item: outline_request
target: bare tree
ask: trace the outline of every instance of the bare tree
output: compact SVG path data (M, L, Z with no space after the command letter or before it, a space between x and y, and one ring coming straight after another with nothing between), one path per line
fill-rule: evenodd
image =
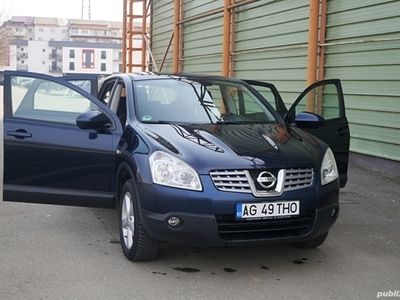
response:
M0 66L4 66L9 65L9 59L10 53L9 47L12 37L12 29L8 26L8 22L4 22L0 27ZM5 16L4 12L0 11L0 20L2 20Z

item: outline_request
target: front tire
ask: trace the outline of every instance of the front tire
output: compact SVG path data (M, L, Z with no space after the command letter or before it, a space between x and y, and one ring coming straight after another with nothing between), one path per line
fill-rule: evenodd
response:
M119 207L119 228L121 245L124 254L129 260L137 262L153 260L157 258L159 251L159 242L150 238L145 231L142 223L142 219L139 204L133 180L128 180L123 186L120 192Z

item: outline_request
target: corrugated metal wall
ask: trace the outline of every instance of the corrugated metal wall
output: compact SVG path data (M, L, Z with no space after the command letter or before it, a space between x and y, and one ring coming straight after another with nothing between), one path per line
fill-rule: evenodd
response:
M223 19L220 14L216 16L212 16L187 23L183 25L183 71L186 72L196 73L219 74L221 73L221 59L223 35ZM184 12L183 17L188 18L223 6L223 0L207 0L203 1L195 0L184 0Z
M342 0L328 1L326 73L325 78L338 78L342 80L351 134L351 150L356 152L373 155L396 160L400 160L400 1Z
M162 61L165 53L173 31L174 11L174 0L164 0L160 1L152 1L151 32L151 42L152 52L158 68L159 68ZM167 58L163 67L162 72L172 72L172 44L169 52L168 50Z
M326 61L326 78L341 78L343 83L348 116L351 128L351 150L357 152L396 160L400 160L400 1L376 0L328 0L328 7ZM234 77L270 81L276 84L286 102L291 103L305 86L306 76L309 0L262 0L237 8L235 18L233 69ZM219 14L183 24L183 72L217 74L221 74L223 17ZM152 24L152 47L156 62L160 64L173 30L173 0L153 1ZM183 0L183 19L223 6L223 1L197 0ZM172 46L163 70L172 72Z
M273 82L277 87L286 103L291 103L305 87L305 81L307 61L307 45L309 0L283 0L281 1L261 1L239 8L236 15L235 38L235 45L234 70L235 77Z

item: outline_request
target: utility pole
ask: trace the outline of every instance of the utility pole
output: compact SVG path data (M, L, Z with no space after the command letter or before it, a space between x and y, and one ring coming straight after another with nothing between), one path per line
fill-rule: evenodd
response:
M91 20L91 0L82 0L81 9L81 18L83 21L85 14L85 8L87 9L86 14L87 12L87 19Z

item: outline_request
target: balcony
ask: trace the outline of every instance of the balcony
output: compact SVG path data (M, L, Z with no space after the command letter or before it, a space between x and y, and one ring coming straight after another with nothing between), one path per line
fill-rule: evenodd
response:
M28 65L26 64L17 64L17 70L20 71L28 71Z
M61 61L62 59L62 54L56 53L58 54L50 53L49 55L49 59L52 60L56 60Z
M55 66L57 67L51 66L49 68L49 73L62 73L62 71L61 67Z
M26 34L26 30L23 28L16 28L18 29L14 30L13 35L15 37L24 37Z
M27 59L28 57L28 53L26 52L19 52L21 53L17 53L17 58L18 60L23 59Z

